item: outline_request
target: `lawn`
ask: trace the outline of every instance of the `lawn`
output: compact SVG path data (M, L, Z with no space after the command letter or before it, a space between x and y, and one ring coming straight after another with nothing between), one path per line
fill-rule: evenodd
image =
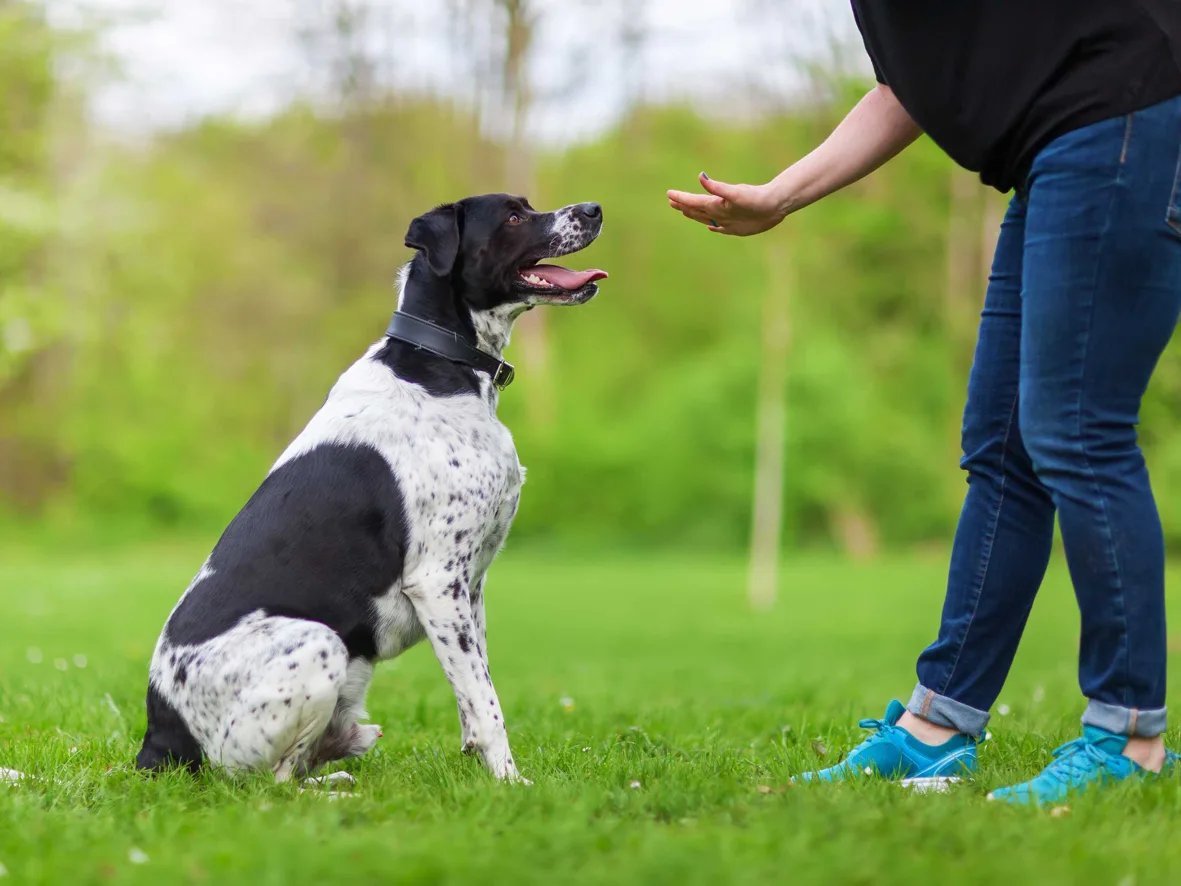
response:
M1073 673L1078 621L1064 569L1054 567L983 750L980 778L943 796L914 796L885 783L789 788L789 774L835 761L858 736L857 718L880 715L890 697L909 693L913 656L934 632L945 568L940 556L896 558L859 566L814 556L787 560L779 606L767 615L746 609L742 561L707 557L616 555L577 558L510 550L492 571L489 610L493 673L508 720L515 756L532 787L499 785L461 753L453 697L425 645L378 669L368 707L386 735L371 755L347 766L359 780L353 796L335 800L260 776L235 781L211 772L144 778L129 766L142 734L146 665L162 621L206 552L207 540L64 554L47 544L0 548L0 765L35 774L36 780L0 789L0 864L10 882L251 882L714 883L737 882L911 883L925 881L1143 884L1181 882L1181 777L1077 798L1059 815L986 803L987 789L1033 774L1054 745L1075 736L1081 705ZM1181 661L1181 635L1173 633L1174 662Z

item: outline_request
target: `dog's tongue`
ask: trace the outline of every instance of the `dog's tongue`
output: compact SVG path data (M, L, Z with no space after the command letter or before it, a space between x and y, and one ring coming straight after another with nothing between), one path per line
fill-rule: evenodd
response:
M520 270L522 274L533 274L554 286L567 290L577 290L590 283L608 277L608 273L600 269L591 269L580 271L575 271L561 266L545 264L540 264Z

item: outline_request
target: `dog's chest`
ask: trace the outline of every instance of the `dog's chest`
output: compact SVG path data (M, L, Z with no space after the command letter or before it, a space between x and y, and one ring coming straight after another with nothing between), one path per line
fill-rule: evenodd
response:
M450 428L441 428L423 444L426 450L413 471L406 472L403 484L409 534L403 578L374 603L378 658L394 658L424 637L426 631L404 590L405 585L430 585L430 593L455 595L460 587L475 591L504 542L514 516L521 486L521 470L507 430L499 435L496 428L467 428L466 436L483 442L472 446Z
M498 424L439 426L422 444L415 471L400 477L407 511L408 548L402 581L374 602L377 619L376 638L379 658L393 658L424 637L424 629L403 587L410 584L429 585L430 593L454 595L459 588L474 593L507 536L516 509L523 476L509 432Z
M376 345L367 356L353 365L340 379L322 408L276 463L275 467L324 442L353 443L372 447L385 458L397 478L409 521L420 526L445 505L463 505L448 508L449 514L496 511L504 499L513 499L520 487L522 472L510 431L498 420L488 400L474 396L433 397L417 386L403 382L371 357Z
M443 589L458 581L462 587L475 588L502 545L516 511L523 474L510 432L497 418L489 401L475 396L432 397L416 386L401 382L382 367L365 358L344 374L320 412L280 459L280 463L324 440L368 445L382 454L398 482L407 532L404 572L387 593L374 600L375 638L379 658L392 658L423 637L423 629L402 587L409 582L431 582Z

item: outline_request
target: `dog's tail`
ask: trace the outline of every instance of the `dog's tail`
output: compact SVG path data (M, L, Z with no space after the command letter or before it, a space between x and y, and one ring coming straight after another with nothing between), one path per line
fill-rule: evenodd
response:
M162 697L154 685L149 685L147 700L147 727L142 746L135 760L138 769L156 771L183 766L194 773L200 765L204 756L201 747L175 708Z

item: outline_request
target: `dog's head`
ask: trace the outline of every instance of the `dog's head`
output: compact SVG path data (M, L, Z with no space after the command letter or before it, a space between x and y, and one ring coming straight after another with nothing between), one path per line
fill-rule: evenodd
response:
M602 208L596 203L573 204L551 212L536 212L525 198L504 194L488 194L442 205L411 221L404 244L419 251L414 265L423 264L434 278L449 281L451 293L473 313L508 307L526 308L542 304L568 305L585 303L597 293L596 281L608 275L600 269L577 271L540 261L580 251L594 241L602 229Z

